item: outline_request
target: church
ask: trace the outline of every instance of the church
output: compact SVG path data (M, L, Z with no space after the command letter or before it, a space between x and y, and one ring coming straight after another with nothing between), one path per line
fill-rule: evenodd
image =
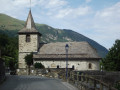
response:
M26 67L26 65L24 57L32 52L33 52L33 59L34 65L37 62L42 63L45 67L46 68L66 68L66 59L67 61L68 68L73 68L75 70L99 70L99 63L101 58L99 57L97 52L95 48L94 48L87 42L65 42L47 43L42 43L40 42L42 34L37 30L32 16L31 10L30 9L24 28L18 32L19 40L19 59L18 57L19 65L19 69L25 69ZM65 47L65 46L67 45L69 47L67 53Z

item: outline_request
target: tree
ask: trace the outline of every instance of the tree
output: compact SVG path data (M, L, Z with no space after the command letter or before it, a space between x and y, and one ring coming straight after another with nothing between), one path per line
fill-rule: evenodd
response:
M17 61L14 60L14 58L6 56L4 56L3 59L5 61L5 65L8 69L8 66L10 70L13 71L14 71L16 67L15 66L15 65Z
M108 53L106 57L102 60L102 64L103 64L105 70L110 71L120 71L120 40L116 40L115 43L112 48L110 48Z
M28 75L30 75L30 66L33 65L33 53L29 53L31 54L27 54L25 57L25 61L28 67Z
M35 63L34 67L38 69L43 69L44 67L45 66L40 63Z
M17 65L16 62L17 64L18 54L18 41L16 37L10 37L5 34L1 32L0 35L0 47L2 59L5 61L5 66L10 68L11 70L15 70L16 68L15 64L16 65Z

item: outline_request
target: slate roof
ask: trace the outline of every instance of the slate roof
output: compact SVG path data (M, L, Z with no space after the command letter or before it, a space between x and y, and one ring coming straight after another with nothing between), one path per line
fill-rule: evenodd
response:
M85 42L58 42L56 43L51 43L45 44L41 46L38 53L33 55L33 58L38 59L48 59L52 58L53 59L58 58L59 60L59 58L63 59L67 57L66 56L65 45L68 44L69 46L68 54L68 58L72 58L73 60L73 58L80 59L80 58L83 59L91 59L89 58L94 59L100 59L100 57L99 57L97 52L95 48L92 47L89 43Z
M26 19L25 27L18 32L20 34L24 34L28 33L29 35L29 33L32 34L30 33L37 34L41 35L37 29L36 28L32 15L31 11L30 9L28 16L27 21Z

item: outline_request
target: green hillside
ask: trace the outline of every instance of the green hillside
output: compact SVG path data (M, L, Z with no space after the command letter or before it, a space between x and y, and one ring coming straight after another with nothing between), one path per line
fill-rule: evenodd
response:
M101 57L103 57L107 54L108 50L96 42L86 37L85 36L71 30L65 30L67 29L60 30L62 29L56 29L50 26L43 24L36 24L36 27L38 31L42 34L41 41L42 42L48 43L51 42L61 42L76 41L86 41L90 43L95 49L96 47L96 49ZM17 32L24 27L25 22L11 17L4 14L0 14L0 33L4 33L11 37L17 37Z
M9 16L8 16L4 14L0 14L0 29L5 30L21 30L19 29L23 28L24 24L24 21L18 20Z

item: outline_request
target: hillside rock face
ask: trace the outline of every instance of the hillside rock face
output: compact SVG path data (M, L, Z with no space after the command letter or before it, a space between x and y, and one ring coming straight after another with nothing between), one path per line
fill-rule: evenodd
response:
M74 41L78 42L85 41L89 43L89 44L95 48L98 53L100 57L105 57L105 56L108 52L108 50L107 49L96 42L83 35L78 33L71 30L63 29L64 30L58 29L56 29L44 24L36 24L37 27L36 27L38 31L42 34L41 41L42 42L46 43L55 42L74 42ZM18 31L24 27L25 22L11 17L4 14L0 14L0 33L4 33L12 37L17 37L18 35L17 36Z

